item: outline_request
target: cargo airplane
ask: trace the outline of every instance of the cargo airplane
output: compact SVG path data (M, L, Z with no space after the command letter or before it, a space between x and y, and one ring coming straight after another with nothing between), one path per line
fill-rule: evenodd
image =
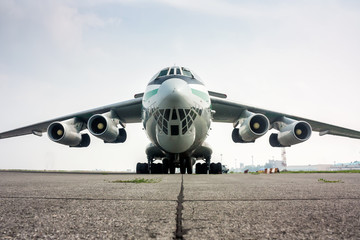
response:
M205 141L212 122L224 122L233 124L232 139L235 143L249 143L266 134L269 129L275 129L278 133L272 133L269 138L270 145L274 147L286 147L304 142L309 139L313 131L319 132L321 136L328 134L360 139L360 131L353 130L303 118L242 104L227 100L227 95L207 90L204 84L196 74L188 68L177 66L163 68L149 82L144 93L136 94L133 99L81 112L1 133L0 139L30 134L41 136L45 131L51 141L72 147L88 147L90 143L90 135L83 130L88 130L91 135L101 139L106 143L125 143L127 136L125 128L127 124L142 122L144 130L151 142L146 148L147 161L143 163L137 163L136 173L175 173L175 169L179 167L182 174L187 173L191 174L196 160L204 160L196 163L195 170L197 174L222 173L222 165L218 163L211 163L212 149Z

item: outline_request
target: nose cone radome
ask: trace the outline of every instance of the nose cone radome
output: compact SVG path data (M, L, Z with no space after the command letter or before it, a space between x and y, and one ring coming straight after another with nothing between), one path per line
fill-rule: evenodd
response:
M187 103L188 100L191 95L191 89L187 83L181 79L175 78L172 79L166 80L167 81L163 82L158 91L158 95L162 104L163 105L159 107L167 107L165 106L177 107L180 103L183 107L183 104Z

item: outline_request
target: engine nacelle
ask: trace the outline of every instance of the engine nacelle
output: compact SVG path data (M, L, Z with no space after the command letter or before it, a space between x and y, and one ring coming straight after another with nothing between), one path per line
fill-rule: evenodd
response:
M121 128L119 129L117 126L119 122L117 119L106 117L108 116L98 114L93 116L88 120L88 122L87 126L91 134L101 139L106 143L122 143L126 141L127 135L125 129Z
M81 130L81 126L79 126L83 124L76 123L72 120L64 122L55 122L49 125L47 132L48 136L52 141L72 147L88 147L90 143L90 136L87 134L81 134L79 131Z
M270 145L273 147L286 147L303 142L309 139L311 135L312 131L310 124L304 121L296 121L287 118L285 122L280 122L276 128L279 130L279 133L272 133L269 139Z
M261 114L249 113L251 112L246 111L246 115L247 117L240 119L239 123L241 124L239 128L234 128L232 134L232 138L234 142L239 143L253 142L258 138L266 134L269 128L269 121L267 117L265 115Z

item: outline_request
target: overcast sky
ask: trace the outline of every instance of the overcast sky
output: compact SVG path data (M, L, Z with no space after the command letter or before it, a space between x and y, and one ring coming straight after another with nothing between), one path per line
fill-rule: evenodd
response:
M226 93L229 99L242 103L300 116L353 129L360 130L360 1L337 1L272 1L168 0L46 1L38 0L20 1L2 0L0 4L0 132L73 113L133 98L134 93L143 92L150 78L162 68L176 64L186 66L193 70L202 78L209 90ZM54 143L47 138L46 133L43 137L29 136L0 140L0 169L126 170L135 168L137 161L146 161L145 146L149 143L141 124L128 124L128 140L122 144L106 144L93 136L90 148L76 149ZM329 136L320 137L314 131L312 137L307 142L287 148L287 165L298 165L360 161L360 140ZM221 161L233 168L235 161L250 164L253 156L254 164L264 164L270 159L281 159L281 149L271 147L268 142L269 133L252 144L234 144L231 139L232 124L213 123L208 141L213 147L213 161Z

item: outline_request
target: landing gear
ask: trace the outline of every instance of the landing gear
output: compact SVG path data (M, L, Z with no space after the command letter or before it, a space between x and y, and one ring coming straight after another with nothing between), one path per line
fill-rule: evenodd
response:
M149 156L148 157L148 166L150 167L149 169L149 173L154 174L161 174L165 172L166 170L164 168L164 164L162 163L154 163L154 161L153 157ZM166 165L165 163L165 167L166 169Z
M151 174L162 174L163 172L163 164L161 163L152 163L151 166Z
M193 169L192 159L190 158L184 158L186 159L181 159L180 164L180 170L181 174L186 174L184 173L191 174L192 174L193 170L192 167Z
M148 156L148 163L137 163L136 169L136 173L139 174L168 174L170 171L170 174L175 174L175 163L167 158L163 158L162 163L155 163L153 157Z
M208 174L210 167L210 157L207 157L204 161L206 162L201 163L197 163L196 166L195 170L196 174Z
M185 174L186 172L186 159L181 159L180 162L180 172L181 174Z
M167 174L169 173L170 163L169 164L169 159L164 158L163 161L162 172L163 174Z
M149 168L147 163L137 163L136 169L136 173L139 174L149 174Z
M193 172L193 163L191 158L187 158L189 159L186 159L186 164L185 162L186 166L186 170L188 174L192 174Z
M154 159L152 156L148 156L148 163L137 163L136 169L136 173L139 174L171 174L175 174L177 166L181 168L180 169L181 174L186 174L184 173L192 174L193 172L193 163L194 159L189 157L181 157L181 159L179 154L175 155L166 157L162 159L162 163L157 163L157 159ZM207 167L203 168L207 170Z
M219 161L219 163L211 163L210 165L210 169L209 173L212 174L222 174L222 165Z
M207 174L207 164L205 163L197 163L196 166L195 173L198 174Z
M196 166L195 170L196 174L208 174L206 173L213 174L222 174L222 164L220 163L211 163L210 165L210 158L206 158L204 163L197 163Z
M170 161L169 166L170 174L175 174L176 166L175 168L175 163L172 161Z

